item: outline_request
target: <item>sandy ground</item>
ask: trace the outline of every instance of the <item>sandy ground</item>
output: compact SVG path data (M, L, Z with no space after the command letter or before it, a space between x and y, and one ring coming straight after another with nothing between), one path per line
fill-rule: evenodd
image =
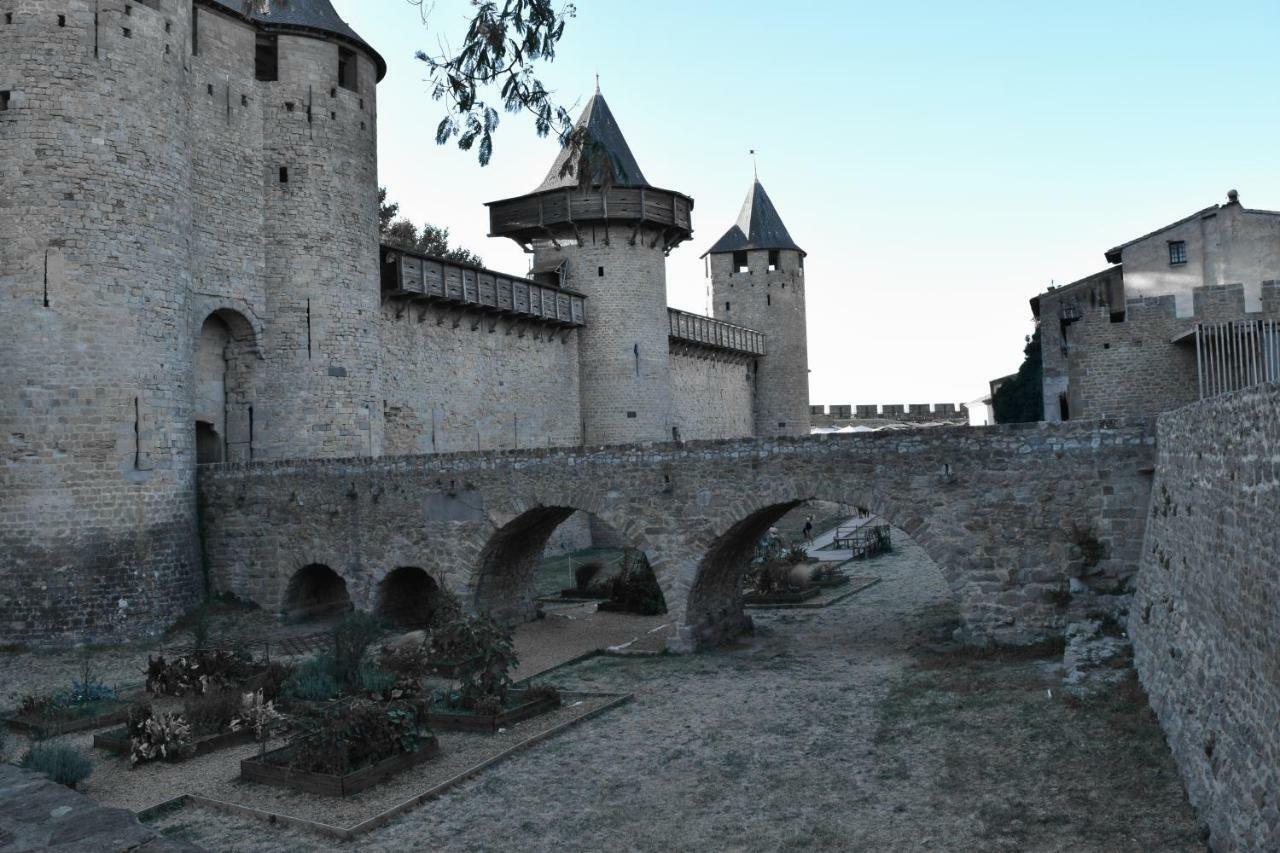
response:
M1056 661L938 652L955 622L942 578L913 543L901 537L896 552L868 563L883 582L824 610L756 612L757 635L732 649L689 657L598 658L555 672L555 683L583 690L635 693L636 700L486 772L475 780L348 845L197 809L183 809L156 822L166 832L218 851L401 850L628 850L1107 851L1200 851L1205 847L1154 719L1131 686L1089 704L1066 700L1057 689L1061 673Z

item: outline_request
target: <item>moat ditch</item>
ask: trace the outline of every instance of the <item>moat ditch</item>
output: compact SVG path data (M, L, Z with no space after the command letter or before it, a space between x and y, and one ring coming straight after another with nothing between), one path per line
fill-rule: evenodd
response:
M883 582L833 607L815 611L758 613L756 634L731 648L687 657L594 658L556 671L555 683L573 690L634 693L636 701L513 758L348 845L193 807L174 812L153 823L164 833L222 851L401 850L423 842L444 850L541 849L730 850L1201 851L1205 844L1157 724L1134 680L1092 700L1076 700L1061 693L1061 659L1050 652L978 653L945 642L956 620L943 580L916 546L904 538L894 552L870 564Z

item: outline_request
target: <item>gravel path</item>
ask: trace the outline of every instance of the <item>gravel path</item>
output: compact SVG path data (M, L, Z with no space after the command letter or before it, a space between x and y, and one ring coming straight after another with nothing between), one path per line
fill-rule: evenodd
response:
M1053 661L933 656L927 643L945 637L955 617L942 578L915 545L900 535L896 551L866 564L884 582L823 610L756 612L757 635L734 648L698 656L594 659L556 672L555 683L579 689L636 693L636 700L519 756L347 846L194 808L158 820L164 831L219 851L400 850L627 850L1108 851L1196 851L1204 849L1159 731L1145 709L1119 702L1074 706L1055 690L1061 672Z

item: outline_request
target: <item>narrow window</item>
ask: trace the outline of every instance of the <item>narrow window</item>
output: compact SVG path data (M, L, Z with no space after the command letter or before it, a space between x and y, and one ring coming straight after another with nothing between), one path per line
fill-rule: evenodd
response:
M267 82L274 82L278 80L278 37L273 34L258 34L256 39L255 62L255 76L258 81Z
M13 21L13 17L12 13L5 13L5 21L6 25L10 25Z
M65 28L66 24L66 16L61 14L57 16L58 26L61 28Z
M748 255L746 251L735 251L733 254L733 268L736 273L744 273L749 271L748 259Z
M633 419L637 418L637 411L628 411L625 416L629 419Z
M768 257L768 271L773 272L779 271L781 269L780 258L780 250L770 250Z
M604 268L605 267L602 266L598 267L598 277L603 277L604 275Z
M208 94L211 96L214 94L214 88L212 84L208 84L207 89Z
M1068 399L1066 394L1060 394L1059 398L1060 420L1064 422L1070 420Z
M122 33L124 38L132 38L132 30L129 28L122 28Z
M165 20L164 30L166 34L171 33L171 21Z
M1169 261L1170 265L1181 265L1187 263L1187 250L1185 241L1171 241L1168 243L1169 253Z
M337 91L336 87L332 87L330 91L330 97L335 99L337 95Z
M132 6L127 4L125 6L125 12L126 16L132 16Z
M730 301L726 301L725 304L725 308L726 312L730 310L731 306Z
M770 294L766 294L766 299L768 307L769 306L771 306L771 296Z
M354 51L343 47L339 47L338 72L338 86L356 92L358 83L357 76L357 59Z
M11 98L11 92L7 90L0 91L0 111L8 111Z
M336 111L331 111L331 120L335 120L336 122Z
M247 95L241 94L241 103L242 107L248 107L248 100Z
M283 166L279 168L279 182L284 184L289 182L289 174L288 167Z

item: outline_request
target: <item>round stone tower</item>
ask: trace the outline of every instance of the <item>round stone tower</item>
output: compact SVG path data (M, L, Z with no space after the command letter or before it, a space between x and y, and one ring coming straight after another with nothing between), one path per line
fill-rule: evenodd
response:
M163 628L205 592L197 545L196 462L311 455L362 455L378 452L377 359L378 270L374 86L386 65L322 0L247 5L234 0L13 0L0 8L0 385L0 642L56 643L135 636Z
M806 254L792 239L767 193L757 178L749 192L736 222L706 254L711 281L714 317L765 333L765 355L754 362L754 417L756 437L809 435L810 425L804 262Z
M672 440L674 424L669 363L670 322L667 305L665 259L670 250L691 236L692 199L679 193L654 187L647 182L598 88L577 123L586 144L563 148L543 183L529 195L490 203L491 236L509 236L534 254L533 276L586 295L586 325L579 340L579 374L584 444L610 444Z
M377 181L376 85L385 73L385 62L334 11L328 0L290 0L253 14L257 29L258 96L263 108L265 311L272 329L263 349L265 368L256 392L262 406L255 408L256 458L306 458L380 455L382 444L378 322L380 314Z
M187 75L184 63L192 3L102 0L17 0L0 8L0 406L0 642L42 642L136 634L162 625L202 592L196 543L189 389L194 347L188 323L191 275L191 209Z

